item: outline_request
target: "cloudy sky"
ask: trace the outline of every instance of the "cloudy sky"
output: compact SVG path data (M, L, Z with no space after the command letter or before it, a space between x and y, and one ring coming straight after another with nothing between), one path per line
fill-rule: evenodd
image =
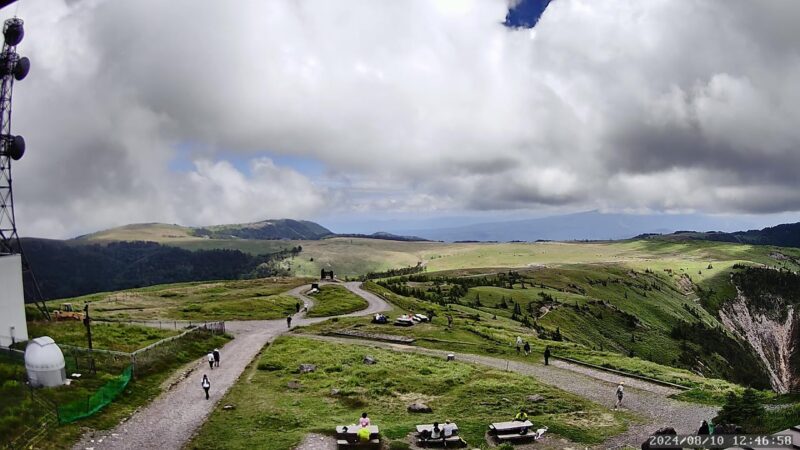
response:
M735 0L552 0L536 23L537 1L481 0L247 0L22 0L2 10L2 19L18 14L26 22L26 37L17 50L33 60L29 78L15 85L13 131L26 137L29 152L14 167L18 222L22 235L65 237L132 222L160 222L201 225L286 217L338 222L404 217L526 217L586 210L737 215L791 214L800 210L800 35L800 2Z

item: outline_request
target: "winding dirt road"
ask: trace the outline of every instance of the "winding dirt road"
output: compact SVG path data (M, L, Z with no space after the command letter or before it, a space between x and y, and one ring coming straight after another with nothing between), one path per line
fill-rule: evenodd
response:
M127 449L180 449L190 440L193 433L204 423L216 404L236 381L245 368L266 344L288 330L285 320L226 322L226 329L236 337L221 350L221 367L209 370L203 357L192 365L194 369L189 376L112 430L95 435L88 435L72 448L76 450ZM535 377L542 382L608 406L613 405L616 382L626 380L626 392L624 408L636 413L645 419L644 423L632 425L628 431L601 444L598 448L638 447L650 433L663 426L672 426L681 434L690 434L696 431L701 421L715 416L715 408L679 401L669 398L676 390L637 379L628 378L560 361L548 366L537 363L524 363L477 355L457 353L457 360L515 372ZM316 339L377 347L442 357L448 352L411 346L357 339L309 336ZM359 282L340 283L368 302L368 308L343 316L366 316L391 309L390 305L379 296L363 290ZM302 301L309 310L313 307L313 300L302 293L311 287L306 285L287 292ZM330 318L307 318L301 313L294 316L293 327L313 324ZM211 383L211 398L205 401L200 381L204 373L209 375Z
M197 360L190 366L193 370L186 378L158 397L151 403L136 412L130 419L107 431L86 434L72 449L77 450L124 449L144 449L179 450L188 442L195 431L204 423L216 404L236 381L246 367L266 344L288 330L286 321L282 320L238 321L226 322L226 330L236 337L221 349L220 367L210 370L204 357ZM390 305L376 295L360 290L360 283L342 283L348 289L365 299L369 304L368 308L343 316L364 316L391 309ZM307 325L323 321L329 318L305 318L302 313L295 315L292 323L293 327ZM314 301L302 294L311 287L307 285L291 290L289 294L302 300L310 310ZM211 384L210 399L206 400L200 384L203 374L208 374Z

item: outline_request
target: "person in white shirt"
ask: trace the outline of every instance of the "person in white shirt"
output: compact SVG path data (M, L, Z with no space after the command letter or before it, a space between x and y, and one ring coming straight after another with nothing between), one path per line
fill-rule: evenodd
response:
M213 352L209 352L207 356L208 361L210 366L210 369L213 370L215 360Z
M624 382L620 382L616 390L616 395L617 399L613 410L617 410L621 404L623 399L624 393Z
M453 436L455 428L455 425L453 424L448 420L446 420L446 421L442 428L443 434L443 435L445 439Z
M440 427L439 426L438 422L433 422L433 427L431 433L431 439L440 439L442 436L442 431Z

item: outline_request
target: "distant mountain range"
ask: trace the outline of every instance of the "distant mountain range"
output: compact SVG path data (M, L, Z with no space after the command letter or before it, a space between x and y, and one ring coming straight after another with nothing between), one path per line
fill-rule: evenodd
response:
M218 225L199 227L187 227L173 224L151 223L125 225L77 237L72 241L87 243L121 241L149 241L165 243L175 240L206 239L280 240L317 240L330 237L346 237L404 241L424 241L425 239L413 236L405 236L382 232L367 234L356 233L338 234L314 222L304 220L282 219L277 219L241 224Z
M427 239L445 241L494 241L579 240L612 240L625 239L648 233L666 234L681 230L721 230L732 231L753 227L752 221L703 215L653 214L648 215L605 213L590 211L586 212L532 219L472 224L463 226L425 229L389 230L398 234L420 236Z
M136 240L160 242L166 242L176 239L206 238L215 239L237 239L270 240L284 239L295 240L315 240L334 235L332 231L314 222L302 220L284 219L277 219L241 224L219 225L199 227L187 227L178 225L157 223L133 224L109 229L77 237L76 240L91 241L131 241Z
M800 247L800 222L789 224L783 224L758 230L754 230L731 232L725 232L713 231L707 232L679 231L669 235L663 236L657 238L676 240L688 239L717 241L738 243L756 245L769 245L787 247ZM646 238L653 236L640 236Z

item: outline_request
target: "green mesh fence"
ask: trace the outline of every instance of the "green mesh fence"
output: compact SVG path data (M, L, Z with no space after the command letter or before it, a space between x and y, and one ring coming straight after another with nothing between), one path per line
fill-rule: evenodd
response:
M128 365L119 376L108 382L91 396L87 396L85 400L77 400L65 405L57 406L59 423L69 423L92 415L114 400L126 387L132 376L132 366Z

